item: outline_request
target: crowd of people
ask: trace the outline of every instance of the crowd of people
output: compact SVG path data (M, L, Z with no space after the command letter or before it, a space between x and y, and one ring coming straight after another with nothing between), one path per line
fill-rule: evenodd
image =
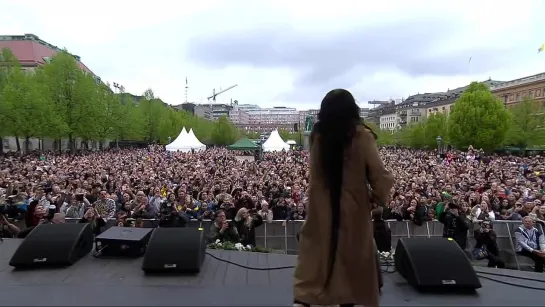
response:
M187 153L166 152L161 146L151 146L146 149L127 149L71 154L33 153L28 155L8 154L0 158L0 202L4 214L0 220L2 236L16 235L26 230L12 224L7 217L24 219L26 228L31 229L45 219L60 224L66 217L93 223L98 234L105 220L115 220L118 226L143 226L143 220L159 218L168 207L185 219L214 219L209 239L238 241L255 246L255 227L274 220L305 220L309 171L308 152L300 151L265 153L262 160L258 161L237 158L237 153L223 149L209 149L201 152ZM389 203L383 205L382 219L410 220L417 225L437 219L447 224L445 235L453 238L466 249L468 231L473 231L469 224L478 221L509 220L521 220L527 216L526 223L543 223L545 219L545 156L526 157L486 155L471 148L466 151L451 151L439 157L436 151L415 150L400 148L381 148L380 153L385 165L394 174L395 182ZM480 235L492 228L476 228ZM531 248L540 250L539 246Z

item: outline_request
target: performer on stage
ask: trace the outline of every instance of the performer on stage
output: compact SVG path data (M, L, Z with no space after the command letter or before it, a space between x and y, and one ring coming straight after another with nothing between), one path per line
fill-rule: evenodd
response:
M317 121L311 133L309 198L306 221L300 233L300 251L294 278L294 306L329 305L354 306L352 305L378 306L379 300L378 276L371 218L372 203L371 198L383 204L387 202L394 177L385 169L378 152L374 134L367 126L363 125L359 115L359 108L351 94L347 90L338 89L330 92L323 99Z

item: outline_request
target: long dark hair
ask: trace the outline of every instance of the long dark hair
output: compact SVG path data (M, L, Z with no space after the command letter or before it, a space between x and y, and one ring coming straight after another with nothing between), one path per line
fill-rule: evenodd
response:
M316 135L320 135L320 140L317 145L320 167L323 175L325 187L329 190L329 194L331 210L331 225L329 259L327 277L324 286L324 291L329 287L336 259L336 254L338 246L338 241L340 225L340 204L342 185L344 158L345 149L350 145L355 134L357 125L362 123L359 114L359 108L354 98L351 93L343 89L336 89L329 92L322 101L318 117L318 121L313 128L313 139Z

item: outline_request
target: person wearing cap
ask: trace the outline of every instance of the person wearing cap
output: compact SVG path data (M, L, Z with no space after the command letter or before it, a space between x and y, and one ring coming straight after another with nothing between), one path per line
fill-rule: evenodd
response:
M488 259L488 267L505 268L505 262L500 258L498 245L496 240L497 236L492 227L491 220L487 218L481 222L481 228L474 230L474 237L476 241L474 248L474 257L476 250L482 252L482 259Z
M443 237L452 239L465 251L467 244L467 236L470 225L470 221L467 216L465 212L462 211L458 205L454 203L450 203L449 205L445 207L445 212L438 216L438 221L444 224L443 231Z

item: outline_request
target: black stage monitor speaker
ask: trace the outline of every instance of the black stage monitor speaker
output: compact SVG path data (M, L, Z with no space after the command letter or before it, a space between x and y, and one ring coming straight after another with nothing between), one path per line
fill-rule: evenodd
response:
M142 270L147 273L198 273L204 261L206 249L206 237L201 229L191 228L157 228L152 235L143 261Z
M92 250L93 244L93 232L90 224L86 223L66 223L62 224L41 224L35 227L22 242L15 252L10 261L9 265L18 268L30 268L58 266L68 266L73 264L86 255Z
M121 258L132 258L141 257L145 253L151 233L153 232L153 228L127 227L111 227L96 237L96 257Z
M471 263L463 251L454 240L443 238L400 238L397 244L394 257L396 271L406 279L410 285L421 291L437 291L441 292L450 291L469 291L481 288L481 284Z

